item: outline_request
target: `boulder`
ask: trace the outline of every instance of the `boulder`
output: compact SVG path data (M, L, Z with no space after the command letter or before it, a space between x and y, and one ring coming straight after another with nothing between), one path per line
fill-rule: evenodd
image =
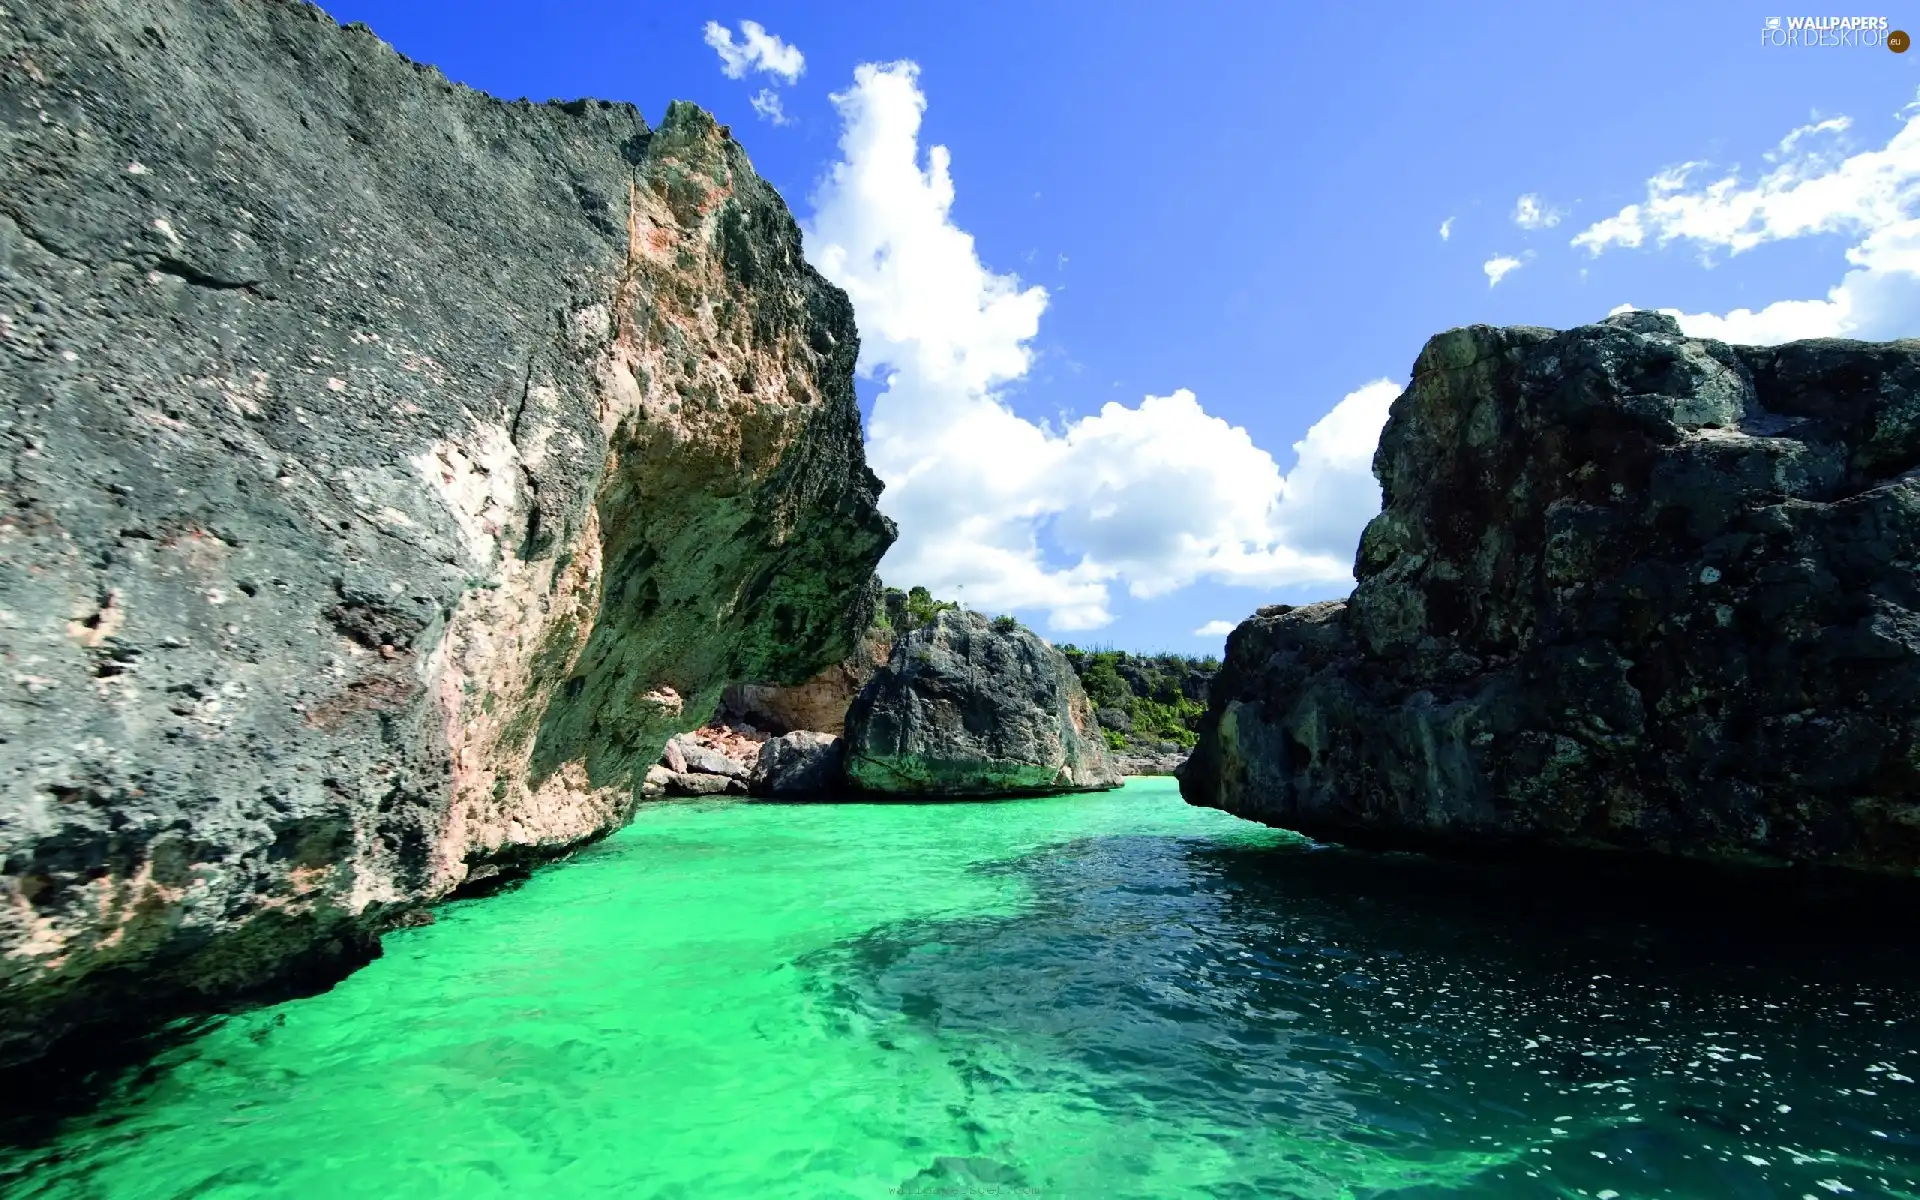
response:
M673 773L685 773L690 769L686 757L681 747L681 738L677 736L668 739L663 749L662 757L659 765Z
M706 718L730 680L796 683L853 654L879 600L871 571L893 537L863 455L853 376L858 340L851 303L804 262L798 225L731 132L693 105L671 104L656 128L628 103L501 101L464 87L301 0L11 3L0 18L0 414L0 653L13 673L0 700L0 1062L33 1056L64 1029L211 1005L282 979L342 972L373 954L388 914L433 902L489 866L553 858L626 822L668 735Z
M1114 757L1117 768L1123 776L1174 776L1186 759L1188 752L1177 747L1163 749L1131 748L1115 753Z
M677 755L683 763L682 773L701 773L745 780L752 774L751 766L681 735L668 740L669 750Z
M762 747L749 787L750 794L767 797L827 796L843 794L848 790L843 770L844 744L841 738L813 731L796 731L769 740Z
M1104 728L1114 730L1121 733L1131 733L1134 724L1128 713L1121 709L1112 707L1097 709L1096 715L1098 724Z
M1349 601L1265 608L1231 634L1195 751L1180 774L1188 800L1326 839L1443 849L1612 848L1727 862L1810 863L1898 874L1920 869L1920 379L1920 342L1808 341L1757 349L1686 337L1669 317L1638 311L1568 331L1470 326L1431 339L1391 411L1374 462L1385 503L1362 537Z
M951 610L896 640L891 657L850 706L846 724L846 776L860 789L896 795L986 796L1093 790L1117 786L1122 780L1106 750L1092 708L1073 669L1060 652L1027 629L965 611Z
M746 787L743 781L723 775L704 773L670 773L666 781L665 790L666 795L683 797L731 794L746 794Z

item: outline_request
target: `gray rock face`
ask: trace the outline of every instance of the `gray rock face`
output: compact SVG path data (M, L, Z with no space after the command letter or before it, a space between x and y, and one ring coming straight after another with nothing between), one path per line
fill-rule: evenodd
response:
M653 130L630 105L503 103L462 87L292 0L102 0L9 6L0 17L0 641L9 671L0 694L0 1061L30 1055L75 1024L212 1002L306 965L331 970L371 954L384 916L445 894L481 868L554 854L623 823L668 734L699 724L727 683L744 679L794 684L851 654L876 602L871 570L893 535L863 457L851 376L858 343L848 300L805 265L790 213L723 127L680 104Z
M1817 341L1754 349L1684 338L1670 318L1640 312L1572 330L1465 327L1430 340L1387 423L1375 461L1385 506L1363 535L1350 602L1264 609L1234 632L1182 790L1189 800L1326 838L1425 846L1510 844L1615 847L1717 860L1800 861L1895 873L1920 868L1920 386L1920 344Z
M731 794L744 795L747 791L745 782L729 776L700 772L670 773L665 782L665 794L669 796L710 796Z
M841 738L813 731L797 731L767 740L763 745L749 785L750 794L765 797L829 796L844 793L848 788L843 771L844 744Z
M684 773L703 773L745 780L752 774L752 768L726 755L683 737L677 736L669 740L665 752L668 767ZM672 766L672 759L677 756L683 765L677 769Z
M1000 628L978 613L945 611L931 623L897 639L890 660L852 703L846 718L847 777L857 788L906 795L1007 795L1111 788L1122 782L1102 742L1093 711L1075 673L1060 652L1025 628Z
M1151 752L1115 752L1113 756L1116 768L1123 776L1174 776L1186 759L1188 753L1179 747Z

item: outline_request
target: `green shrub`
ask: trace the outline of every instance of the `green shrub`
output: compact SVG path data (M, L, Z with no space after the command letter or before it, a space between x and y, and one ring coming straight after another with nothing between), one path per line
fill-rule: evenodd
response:
M1003 614L993 618L991 622L992 629L1002 633L1011 633L1020 627L1017 619L1011 615Z
M1128 745L1127 738L1117 730L1108 729L1103 727L1100 731L1108 749L1114 751L1124 751Z
M916 585L908 590L905 611L908 618L906 629L910 630L932 624L940 612L959 609L959 605L955 602L936 600L925 587Z
M1131 712L1134 696L1127 682L1118 674L1113 655L1104 653L1088 656L1080 673L1081 684L1096 708L1111 707Z

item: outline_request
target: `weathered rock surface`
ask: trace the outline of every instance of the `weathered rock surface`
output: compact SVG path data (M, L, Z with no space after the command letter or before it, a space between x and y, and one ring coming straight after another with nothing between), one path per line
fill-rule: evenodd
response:
M669 773L665 781L665 794L669 796L710 796L730 794L739 795L747 794L747 786L744 780L724 775L700 772Z
M665 753L668 767L682 773L701 773L718 775L731 778L746 779L752 774L752 766L701 744L684 735L676 735L667 742ZM676 756L683 765L674 769L672 761Z
M1324 838L1414 845L1616 847L1723 861L1807 862L1894 873L1920 868L1920 355L1920 343L1807 342L1755 349L1684 338L1670 318L1637 312L1569 331L1471 326L1430 340L1385 428L1374 464L1385 506L1363 535L1349 602L1265 609L1235 631L1182 787L1187 799Z
M1218 660L1169 654L1139 655L1117 650L1085 650L1068 644L1060 648L1096 707L1096 716L1105 733L1103 741L1124 775L1169 775L1184 761L1206 707L1211 681L1218 669Z
M1134 750L1111 752L1117 770L1124 776L1174 776L1188 756L1188 751L1177 746L1155 751L1138 751Z
M0 16L0 636L7 672L0 695L0 1060L23 1058L73 1025L215 1001L304 966L333 971L370 953L383 919L508 864L559 852L624 822L668 734L699 723L732 680L798 682L853 653L874 598L870 571L892 536L862 456L852 377L857 340L849 302L803 263L796 224L729 134L692 106L674 105L656 131L629 105L504 103L468 90L291 0L107 0L8 6Z
M846 719L846 774L852 785L870 791L907 795L1003 795L1103 789L1122 782L1102 742L1093 711L1075 673L1059 651L1023 627L1003 627L974 612L945 611L927 625L897 638L889 661L853 702Z
M722 710L730 716L777 734L804 730L839 735L843 732L845 715L853 699L889 657L893 638L891 628L880 626L867 629L850 657L828 666L799 684L789 686L761 683L731 685L723 694Z
M830 796L848 789L844 774L844 743L840 737L814 731L795 731L769 740L762 747L749 784L749 792L755 796L770 797Z

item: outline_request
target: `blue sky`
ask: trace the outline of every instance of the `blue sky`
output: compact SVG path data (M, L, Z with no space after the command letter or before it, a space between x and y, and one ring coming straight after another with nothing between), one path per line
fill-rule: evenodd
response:
M695 100L729 123L808 229L808 255L854 295L871 375L861 382L875 462L904 535L882 574L1022 617L1057 641L1206 652L1258 604L1342 596L1354 541L1377 498L1364 465L1387 404L1428 335L1466 322L1578 325L1624 304L1678 310L1690 333L1756 342L1835 333L1879 337L1920 335L1920 127L1902 141L1920 80L1920 51L1895 56L1881 46L1763 47L1762 23L1786 11L1741 4L1477 5L1465 16L1430 5L796 4L711 5L335 0L325 6L462 82L508 97L629 99L656 121L671 98ZM733 79L703 31L715 21L743 48L748 19L802 57L748 58ZM931 147L947 148L951 202L931 172ZM755 111L777 96L784 124Z

